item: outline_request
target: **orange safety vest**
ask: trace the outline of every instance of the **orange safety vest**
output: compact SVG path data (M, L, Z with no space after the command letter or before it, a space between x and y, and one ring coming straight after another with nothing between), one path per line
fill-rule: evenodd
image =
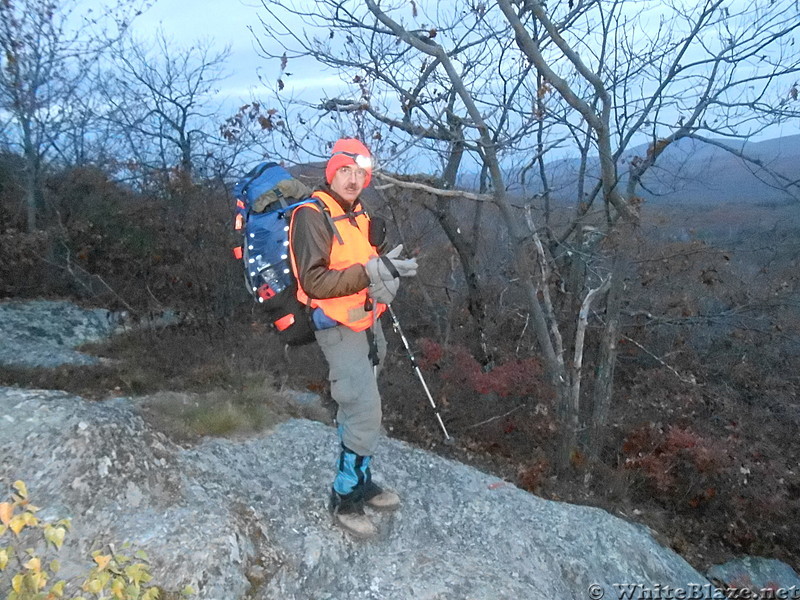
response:
M342 208L328 193L317 191L311 196L318 199L326 206L333 226L338 234L333 241L329 261L329 270L343 270L355 264L365 265L370 259L378 256L377 249L369 243L368 236L370 220L366 212L361 212L355 216L355 226ZM322 299L310 299L300 285L297 267L292 248L291 238L293 232L290 228L290 253L292 269L298 281L297 297L300 302L313 308L319 308L329 317L355 331L363 331L369 328L373 323L386 309L386 305L375 302L373 310L364 310L368 300L367 288L347 296ZM307 203L294 210L301 210L307 207L320 211L318 204Z

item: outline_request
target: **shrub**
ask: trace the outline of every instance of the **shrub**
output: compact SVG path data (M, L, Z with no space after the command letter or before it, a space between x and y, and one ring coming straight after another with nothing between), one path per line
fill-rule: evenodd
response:
M71 583L64 580L54 581L60 569L59 561L49 555L61 549L71 522L66 518L51 524L36 517L39 508L30 503L26 486L21 480L13 484L10 502L0 502L0 592L7 593L6 600L54 600L58 598L71 598L81 600L88 598L126 600L157 600L162 596L159 587L145 585L152 579L147 555L142 551L137 551L133 558L116 552L109 545L109 552L96 551L91 554L95 564L78 588L88 596L74 595ZM10 531L14 536L11 545L3 547L3 543ZM188 586L181 594L188 597L194 593Z
M455 345L445 348L428 338L419 341L422 353L419 363L422 369L439 369L442 380L454 385L459 389L468 389L482 395L493 393L500 397L521 397L533 395L543 396L543 390L549 390L549 385L545 382L543 368L539 359L534 357L523 359L512 358L504 361L498 361L497 365L488 370L484 369L466 347Z
M716 496L716 481L728 464L727 454L721 442L703 437L688 428L669 426L665 431L651 423L633 430L627 437L622 448L625 457L624 468L640 473L655 493L661 498L683 507L697 508L706 504Z

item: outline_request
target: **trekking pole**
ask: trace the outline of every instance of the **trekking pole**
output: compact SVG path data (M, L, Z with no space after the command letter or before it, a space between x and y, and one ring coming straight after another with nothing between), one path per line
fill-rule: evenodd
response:
M375 315L375 311L373 309L373 322L371 327L373 334L373 342L374 340L374 335L377 319ZM373 366L373 374L376 380L378 379L378 363L374 361ZM373 351L377 354L377 347L374 347Z
M387 307L393 323L393 327L400 337L405 347L412 366L421 382L428 399L435 412L436 417L445 437L444 443L448 444L454 441L449 434L445 426L425 380L415 358L408 341L404 334L397 317L390 304Z

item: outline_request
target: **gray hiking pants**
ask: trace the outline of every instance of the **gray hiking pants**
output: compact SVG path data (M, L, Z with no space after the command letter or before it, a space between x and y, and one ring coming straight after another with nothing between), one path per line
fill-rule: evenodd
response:
M353 452L362 456L370 456L374 453L381 427L381 400L378 390L374 369L369 357L369 345L366 331L356 332L342 325L314 332L328 364L332 398L338 404L337 420L344 445ZM376 322L373 328L380 361L382 366L386 353L386 343L380 322Z

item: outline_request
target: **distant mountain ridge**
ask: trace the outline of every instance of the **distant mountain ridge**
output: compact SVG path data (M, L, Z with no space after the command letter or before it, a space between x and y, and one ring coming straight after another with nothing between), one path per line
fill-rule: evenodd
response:
M641 195L653 202L738 203L787 202L790 198L784 190L779 189L780 183L754 165L719 147L692 139L685 138L668 147L652 170L647 173L643 181L646 190ZM740 145L746 155L762 162L764 166L800 183L800 134ZM647 146L639 146L626 155L632 158L634 154L645 156ZM794 186L794 194L800 198L800 186ZM728 141L727 145L734 148L738 147Z
M791 196L777 186L775 181L756 166L717 146L693 139L685 138L670 145L643 178L644 189L639 188L639 195L653 203L691 203L708 204L731 203L784 203L792 200ZM800 134L741 145L720 139L712 140L736 148L743 148L747 155L762 162L764 166L798 182L794 189L795 198L800 199ZM573 204L577 199L576 181L579 165L578 158L563 158L548 163L549 184L555 198ZM624 153L620 173L624 183L627 179L627 164L637 156L646 157L648 144L633 147ZM534 170L528 178L536 181L524 190L517 183L509 188L512 194L532 195L541 192ZM477 188L478 173L465 173L459 180L459 185L469 189ZM598 159L591 159L587 171L596 178L598 171ZM519 180L517 174L511 172L508 181Z

